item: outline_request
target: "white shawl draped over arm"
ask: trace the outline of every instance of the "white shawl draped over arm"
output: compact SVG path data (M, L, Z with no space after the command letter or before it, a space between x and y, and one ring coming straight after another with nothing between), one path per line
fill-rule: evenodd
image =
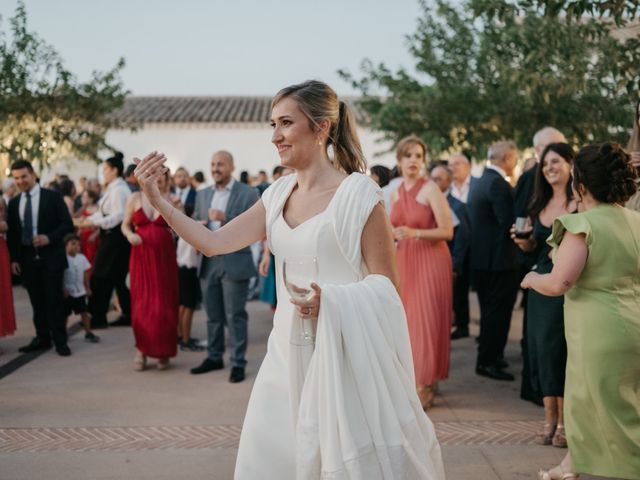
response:
M302 387L296 427L297 479L444 479L440 448L431 422L423 411L416 394L411 352L404 310L397 292L388 278L380 275L369 275L363 281L347 285L323 285L321 310L316 335L316 347Z
M444 476L440 447L432 424L422 409L416 393L413 364L405 314L400 298L390 280L382 275L369 275L361 281L345 285L323 285L314 351L292 351L290 357L290 380L293 416L296 427L296 476L299 480L316 479L425 479L442 480ZM347 185L335 203L333 211L334 228L343 253L355 270L362 271L360 239L364 225L374 207L381 199L379 188L363 175L352 174Z

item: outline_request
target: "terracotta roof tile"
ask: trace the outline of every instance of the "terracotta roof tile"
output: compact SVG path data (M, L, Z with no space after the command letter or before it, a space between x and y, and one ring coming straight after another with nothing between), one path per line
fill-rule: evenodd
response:
M143 123L265 123L269 122L271 97L263 96L137 96L131 96L126 99L123 107L114 113L115 118L123 122ZM355 104L355 98L347 98L346 102L352 107L359 123L365 122L367 117L364 111Z

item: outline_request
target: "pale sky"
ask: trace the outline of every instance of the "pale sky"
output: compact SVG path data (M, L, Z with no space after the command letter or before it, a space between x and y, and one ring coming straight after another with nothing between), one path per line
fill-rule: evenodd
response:
M111 68L122 55L127 63L122 75L126 87L135 95L271 95L284 86L312 78L326 81L341 94L355 94L350 85L339 78L336 72L340 67L357 73L362 59L369 58L376 64L382 62L393 69L402 66L410 69L413 64L406 45L406 36L414 32L420 10L417 0L180 0L112 0L108 2L93 0L25 0L29 30L36 32L60 53L67 67L82 80L90 78L91 71ZM2 30L8 31L8 18L14 15L16 0L1 0Z

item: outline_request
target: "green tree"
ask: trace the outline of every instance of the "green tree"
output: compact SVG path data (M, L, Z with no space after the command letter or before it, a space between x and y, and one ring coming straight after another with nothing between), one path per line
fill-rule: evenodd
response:
M373 65L368 59L363 62L361 78L356 78L347 72L341 72L362 94L362 106L369 113L373 127L383 132L387 138L395 141L412 132L427 140L432 151L467 148L477 155L484 155L488 144L500 138L514 139L520 147L530 146L533 133L542 126L552 125L560 129L576 144L606 139L625 140L632 116L632 104L640 85L640 42L638 38L627 39L623 44L610 35L610 25L592 18L574 22L542 14L534 7L503 12L500 18L490 13L476 16L469 2L457 8L439 0L433 3L421 2L423 12L416 31L409 39L409 48L416 62L414 76L403 69L392 73L385 65Z
M640 2L636 0L600 0L596 1L580 0L518 0L514 1L498 0L472 0L470 4L476 14L486 14L492 17L504 18L506 16L529 11L534 8L541 12L546 16L553 17L563 17L569 21L580 19L585 16L598 16L611 18L619 25L637 17L640 7Z
M4 174L9 163L21 159L29 160L40 170L56 162L76 158L98 160L98 151L111 148L105 142L106 131L110 128L126 126L116 122L109 114L115 109L121 106L127 93L120 78L120 72L124 66L124 60L120 59L116 66L107 72L94 72L91 81L81 83L64 66L60 55L42 39L27 30L27 16L24 4L19 2L14 16L9 20L10 28L8 33L0 23L0 173Z

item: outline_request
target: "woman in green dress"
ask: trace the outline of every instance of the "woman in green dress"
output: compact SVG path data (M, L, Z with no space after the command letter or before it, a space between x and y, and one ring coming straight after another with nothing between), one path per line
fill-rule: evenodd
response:
M637 172L630 162L630 156L617 144L606 143L584 147L575 158L573 169L573 186L580 213L564 216L555 221L549 242L554 248L554 266L549 274L528 273L521 285L548 296L565 295L565 332L568 350L565 391L565 417L569 452L558 467L538 473L542 480L579 478L575 472L626 479L640 479L640 315L640 214L621 206L636 190Z
M527 297L527 313L528 317L526 337L531 380L543 398L545 421L543 429L536 437L536 443L543 445L552 445L562 448L567 446L563 415L563 403L567 350L564 332L563 296L547 296L532 290ZM514 225L511 236L514 241L523 251L535 253L536 263L533 270L540 274L550 273L553 266L550 256L551 247L545 242L552 230L552 225L556 218L575 212L576 206L571 187L571 168L575 154L571 146L565 143L551 143L543 151L535 176L535 183L532 201L529 207L529 214L534 228L528 238L517 238Z

